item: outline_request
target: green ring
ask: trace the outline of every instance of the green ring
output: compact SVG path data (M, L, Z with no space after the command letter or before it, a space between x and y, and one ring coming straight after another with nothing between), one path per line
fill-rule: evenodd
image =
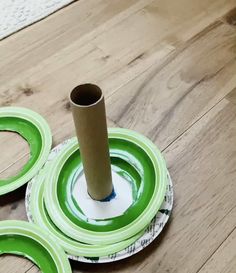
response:
M57 194L60 207L65 215L76 225L88 230L100 232L116 230L125 226L130 222L135 220L142 212L143 210L148 204L153 194L155 183L155 171L151 160L143 149L131 141L109 137L109 144L112 169L116 169L119 174L125 178L128 178L130 183L133 187L133 203L122 215L115 217L103 220L87 219L87 217L81 210L79 206L74 199L72 195L73 186L82 169L82 164L79 150L77 146L72 150L70 155L64 159L61 163L63 166L60 170L57 185Z
M36 264L42 272L47 273L72 273L70 265L64 251L54 241L48 234L48 233L31 223L26 222L22 221L10 220L5 221L0 221L0 254L14 254L26 257Z
M53 236L55 241L59 243L66 252L70 255L75 256L96 257L100 257L109 255L120 251L127 247L136 241L140 237L144 234L144 230L139 233L133 237L118 243L104 246L84 244L73 240L69 237L64 234L54 225L49 216L46 210L44 202L43 191L44 193L45 174L47 171L48 166L45 165L44 169L42 169L38 175L32 183L32 185L29 202L29 209L32 215L34 223L49 232L51 236ZM47 163L48 164L52 163Z
M153 194L148 205L141 214L135 220L124 227L113 231L103 232L89 231L74 224L63 212L60 207L57 194L57 188L56 186L60 170L63 164L62 163L74 149L77 149L76 139L72 140L59 155L49 171L44 194L45 194L45 201L48 212L51 218L58 228L63 231L63 233L76 240L84 243L100 245L106 245L122 241L131 237L143 230L151 221L157 212L161 205L164 197L166 186L167 169L166 168L165 162L160 152L154 144L147 138L135 132L126 129L114 128L109 130L109 136L121 139L127 139L139 145L150 157L155 167L155 180L156 182Z
M52 142L52 138L50 129L46 121L38 114L28 109L19 107L4 107L0 109L0 131L10 131L15 132L19 134L29 143L30 149L30 153L31 157L19 173L15 176L11 177L7 179L0 180L0 195L2 195L12 191L18 188L29 181L36 174L46 161L48 157L51 148Z

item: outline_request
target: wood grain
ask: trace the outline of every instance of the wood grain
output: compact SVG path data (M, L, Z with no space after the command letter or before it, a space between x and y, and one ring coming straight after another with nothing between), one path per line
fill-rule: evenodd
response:
M165 63L164 67L158 64L154 65L138 77L123 87L108 98L108 116L121 126L133 129L145 134L158 144L162 150L168 145L211 108L228 93L229 93L236 84L236 76L234 72L236 68L236 33L231 27L218 21L217 21L205 29L187 42L187 46L174 55L169 57Z
M236 0L201 0L196 2L185 0L118 0L79 0L37 23L16 33L0 42L0 106L14 105L28 107L42 114L48 122L52 131L54 146L75 134L68 99L68 95L74 86L83 82L94 82L101 86L105 94L109 126L127 127L139 131L153 140L164 153L174 182L175 192L175 205L172 217L163 234L142 252L124 261L100 266L72 262L73 273L82 272L128 272L133 271L149 273L154 272L172 273L235 272L234 254L236 218L235 183L236 85L236 34L235 30L236 14ZM0 133L1 141L0 171L7 169L2 175L15 174L26 161L29 154L24 152L27 147ZM17 219L26 220L24 202L25 186L14 192L0 197L0 220L9 219ZM0 260L0 273L11 272L39 272L37 267L25 259L4 255Z

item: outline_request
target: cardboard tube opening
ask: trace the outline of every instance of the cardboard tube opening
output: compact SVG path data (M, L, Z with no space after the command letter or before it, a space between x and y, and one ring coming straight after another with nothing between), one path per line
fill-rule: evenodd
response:
M83 168L86 179L88 193L94 200L103 200L112 194L113 189L111 171L111 165L109 152L108 137L105 109L104 97L100 88L96 85L88 83L75 87L70 94L70 100L74 122L79 145Z
M101 89L97 86L93 84L84 84L76 87L72 90L70 98L72 103L79 106L92 106L92 105L97 103L102 99L103 95Z

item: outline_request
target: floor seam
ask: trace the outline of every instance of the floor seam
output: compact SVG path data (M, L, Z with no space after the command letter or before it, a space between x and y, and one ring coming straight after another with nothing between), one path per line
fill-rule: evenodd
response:
M213 252L208 258L201 266L196 272L197 273L199 273L208 262L220 248L224 243L231 235L236 229L236 228L235 226L232 230L227 236L220 244Z
M25 273L29 272L35 265L31 265L30 268L25 271Z
M180 134L173 140L164 148L160 151L164 152L173 144L188 131L203 118L214 108L222 101L226 98L224 97L223 97L211 107L202 115L194 122L191 124Z

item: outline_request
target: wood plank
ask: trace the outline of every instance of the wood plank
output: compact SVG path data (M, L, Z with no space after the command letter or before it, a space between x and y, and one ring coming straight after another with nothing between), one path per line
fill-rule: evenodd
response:
M210 109L236 86L236 76L234 72L236 68L236 53L233 49L236 45L236 33L230 26L218 21L188 41L188 46L179 52L174 56L170 56L163 67L157 64L110 96L107 101L108 116L118 124L123 127L127 127L138 131L146 135L156 142L162 150L173 141L190 126Z
M211 0L205 1L191 2L184 0L179 0L174 2L163 0L155 0L148 5L147 5L141 10L128 17L100 35L93 39L93 44L95 44L109 55L114 56L119 60L128 59L132 61L142 60L145 54L147 49L151 48L156 44L163 43L175 47L188 40L194 35L235 7L235 1L215 1Z
M109 0L91 0L85 1L81 0L73 3L65 8L55 13L41 21L9 37L1 42L1 67L11 64L9 63L17 64L15 72L21 72L20 67L29 68L37 64L37 62L46 58L63 48L74 41L95 30L99 33L110 27L115 23L117 23L136 11L140 9L148 3L148 0L133 1L115 0L111 4ZM30 59L25 63L25 54L29 54ZM3 75L9 79L14 75L12 74L9 75ZM112 23L108 23L111 19ZM87 39L83 41L86 43Z
M167 267L173 269L178 268L177 272L197 272L203 263L209 258L228 236L236 226L236 216L235 197L236 189L234 181L235 179L235 163L236 159L233 144L236 131L236 106L223 100L198 122L177 141L164 152L171 173L175 182L176 202L173 217L173 222L179 218L178 222L182 222L178 228L173 226L174 232L170 234L171 243L164 246L165 251L168 251L167 246L171 249L170 253L163 259L160 258L163 264L163 268ZM170 261L172 256L175 256L174 260Z
M172 53L175 55L175 50L181 48L185 47L186 42L206 28L221 17L230 17L235 6L235 1L198 1L195 3L184 0L173 1L165 0L156 0L144 8L113 27L109 30L98 36L92 42L99 48L109 56L115 56L123 65L119 71L115 72L108 76L105 81L101 83L104 90L117 89L153 65L161 67L165 62L167 57Z
M0 48L0 56L6 56L2 62L1 70L0 89L2 94L0 100L0 105L21 104L27 100L31 103L32 98L41 100L45 102L45 93L52 96L54 101L56 96L63 100L68 93L78 82L89 81L97 82L103 87L106 94L121 86L124 81L128 81L142 72L154 62L161 61L181 43L198 33L205 25L196 25L196 19L192 23L191 18L197 18L202 14L202 9L191 9L192 15L185 18L188 22L188 28L184 28L186 22L181 20L184 15L180 13L176 20L172 21L172 25L163 25L161 14L153 17L152 5L148 5L150 1L142 1L132 7L133 1L117 2L117 6L108 2L102 4L98 1L94 8L90 11L93 18L89 17L89 22L82 21L83 17L81 13L81 22L72 21L78 19L78 14L73 11L79 11L79 2L73 4L74 10L70 6L65 9L70 15L63 16L62 11L50 18L22 32L3 41ZM143 31L139 32L138 28L130 33L130 54L120 54L118 49L109 55L109 49L103 47L104 41L110 40L108 44L115 45L116 41L109 35L117 30L121 40L127 40L127 34L126 29L138 23L144 25ZM206 24L211 23L221 14L232 8L232 0L223 5L221 0L216 1L210 1L204 7L209 7ZM158 30L169 28L173 28L173 32L159 35L155 35L158 24L162 27ZM104 12L108 14L107 21L96 22ZM150 32L150 39L143 39L139 35L144 32ZM84 12L93 4L89 3L81 8L80 13ZM61 31L66 27L73 31L75 35ZM178 39L169 39L174 35L180 35ZM146 2L147 7L139 12L139 10ZM178 22L181 27L180 30L174 28ZM67 25L70 17L73 25ZM169 22L170 15L164 21ZM51 102L52 98L48 98L46 102ZM38 34L46 32L43 37ZM121 21L121 27L116 30ZM85 38L91 32L89 39ZM131 6L127 7L127 2L129 2ZM219 9L216 17L216 8ZM87 27L84 32L84 23ZM166 3L160 2L164 7ZM100 33L106 32L106 36ZM141 54L143 58L137 58ZM120 70L117 76L116 70ZM101 11L98 16L97 10ZM125 21L129 14L130 18ZM142 62L137 60L142 59Z

